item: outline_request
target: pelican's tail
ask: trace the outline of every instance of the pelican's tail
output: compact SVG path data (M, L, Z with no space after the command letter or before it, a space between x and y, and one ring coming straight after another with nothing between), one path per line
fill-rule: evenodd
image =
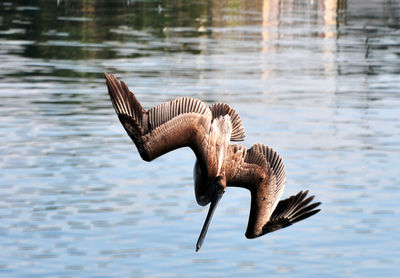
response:
M275 231L289 226L297 222L305 219L319 212L321 209L314 209L322 203L318 202L310 204L314 197L315 196L311 196L306 198L308 191L300 191L298 194L284 200L279 201L278 205L273 212L268 222L263 226L261 235Z
M227 104L223 103L213 103L209 108L212 114L213 119L215 119L221 116L229 115L232 125L232 131L230 140L233 141L243 141L245 137L244 130L241 119L238 113L232 108Z

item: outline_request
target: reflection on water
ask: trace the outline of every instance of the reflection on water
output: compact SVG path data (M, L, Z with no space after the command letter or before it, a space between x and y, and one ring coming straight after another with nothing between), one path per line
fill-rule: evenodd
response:
M160 277L171 276L241 276L245 275L268 276L395 277L399 270L399 230L397 221L399 213L400 89L400 4L396 1L238 1L61 1L0 1L0 166L0 243L4 254L0 258L0 273L9 276L69 277L84 276ZM244 190L230 189L221 201L201 253L193 252L207 210L195 203L191 174L195 156L188 150L179 150L150 163L142 161L114 115L102 76L103 71L115 73L129 84L147 108L182 95L199 98L209 103L217 101L229 103L241 114L246 130L246 147L260 141L274 147L284 156L288 174L287 196L307 187L323 202L322 213L290 228L255 240L246 240L244 236L248 216L249 194Z

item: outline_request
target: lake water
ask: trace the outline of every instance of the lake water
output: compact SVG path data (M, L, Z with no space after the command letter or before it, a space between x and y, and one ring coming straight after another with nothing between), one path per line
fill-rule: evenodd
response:
M293 1L238 1L77 1L0 1L0 275L4 277L360 277L399 277L400 266L400 1ZM193 189L192 170L195 157L189 149L178 150L149 163L141 160L134 146L118 121L107 94L103 72L111 72L126 82L147 108L181 96L195 97L208 103L227 102L238 111L244 123L247 148L258 142L274 147L284 158L288 179L284 198L307 188L323 203L319 214L288 228L254 240L247 240L244 235L248 218L250 199L248 190L228 188L217 210L202 249L196 254L195 245L208 208L196 205Z

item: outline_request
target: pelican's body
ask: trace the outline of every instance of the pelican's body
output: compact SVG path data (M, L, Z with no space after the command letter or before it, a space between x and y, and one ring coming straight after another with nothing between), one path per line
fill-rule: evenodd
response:
M207 149L207 154L205 161L202 161L197 159L194 168L194 179L196 200L199 205L207 205L211 200L211 196L212 194L210 190L212 188L211 184L219 178L219 183L224 183L226 160L226 156L231 136L232 130L231 120L229 115L225 115L217 118L212 122L209 134L205 136L204 144ZM226 185L222 185L222 191Z
M238 114L227 104L217 103L207 107L199 100L188 98L182 98L164 103L146 111L128 88L124 82L119 82L113 75L105 74L109 93L114 107L123 126L135 144L142 158L146 161L150 161L168 152L181 147L190 147L196 155L196 162L194 168L194 179L196 202L203 206L211 203L210 208L196 246L196 252L201 247L211 219L217 205L227 186L242 187L248 189L251 193L251 207L246 234L246 238L254 238L285 227L318 213L319 209L315 209L320 203L310 204L314 196L306 198L307 192L301 192L285 200L279 201L286 181L285 171L282 159L272 148L258 143L249 149L239 145L230 144L230 141L242 141L244 137L244 132L241 120Z

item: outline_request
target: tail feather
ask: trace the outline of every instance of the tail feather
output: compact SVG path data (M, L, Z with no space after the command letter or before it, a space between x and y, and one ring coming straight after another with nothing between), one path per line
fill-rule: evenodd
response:
M238 113L232 108L227 104L223 103L213 103L209 108L212 113L212 115L213 119L217 118L220 116L230 115L232 126L232 132L230 140L233 141L243 141L245 136L243 127L242 122Z
M295 223L305 219L319 212L321 209L314 209L322 203L318 202L310 204L314 198L314 196L307 197L308 191L301 191L296 195L290 197L290 198L280 201L271 216L269 221L264 225L263 230L263 234L269 233L289 226Z

